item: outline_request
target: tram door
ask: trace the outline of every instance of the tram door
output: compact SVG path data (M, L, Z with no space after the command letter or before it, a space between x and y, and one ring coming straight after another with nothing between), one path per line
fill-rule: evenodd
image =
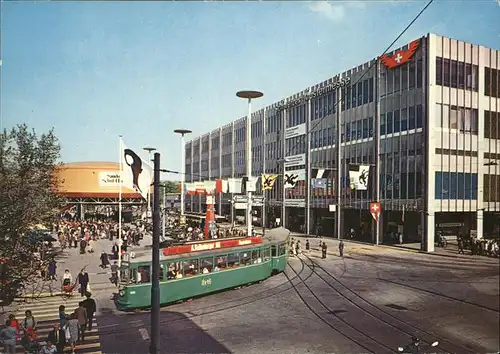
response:
M277 255L277 247L276 245L272 245L271 248L271 257L276 257Z

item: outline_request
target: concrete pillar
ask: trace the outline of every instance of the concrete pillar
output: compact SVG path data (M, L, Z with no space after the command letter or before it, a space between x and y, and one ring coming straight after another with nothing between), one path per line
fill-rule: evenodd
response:
M478 237L482 237L484 235L483 230L484 211L481 209L477 211L476 216L476 228Z
M435 213L430 211L424 215L424 226L423 230L424 234L422 238L423 246L426 252L435 252Z

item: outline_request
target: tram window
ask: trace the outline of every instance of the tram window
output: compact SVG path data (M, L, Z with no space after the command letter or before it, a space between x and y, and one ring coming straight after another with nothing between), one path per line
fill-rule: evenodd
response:
M272 246L271 247L271 256L274 257L276 256L276 246L274 245Z
M249 252L243 252L239 255L241 255L241 264L244 265L248 265L252 264L251 255L251 251L247 251Z
M261 257L262 257L264 261L269 261L270 259L270 248L268 247L262 250L261 251Z
M257 264L262 262L262 260L260 256L260 250L253 250L252 253L252 262L253 264Z
M151 279L150 278L151 272L150 274L151 267L148 265L144 265L146 266L139 266L137 270L137 274L136 281L138 283L149 283Z
M182 275L182 270L180 262L176 262L172 263L169 263L167 266L167 280L170 280L182 278L183 274Z
M280 244L278 250L278 255L281 256L285 255L286 253L286 244Z
M239 256L240 256L239 253L233 253L228 255L227 264L228 264L228 268L233 267L238 267L240 263Z
M191 260L187 260L182 262L183 264L183 272L184 276L191 276L195 275L199 273L199 268L198 259L193 259Z
M217 256L215 260L215 266L214 271L218 271L227 268L227 260L228 256L226 255L222 255L224 256Z
M162 281L164 280L164 265L162 264L160 264L159 275L159 280Z
M213 271L213 257L208 257L206 258L200 259L200 268L202 273L205 274Z

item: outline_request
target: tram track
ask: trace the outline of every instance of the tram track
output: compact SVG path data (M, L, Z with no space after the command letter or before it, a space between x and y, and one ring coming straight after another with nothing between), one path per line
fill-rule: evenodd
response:
M440 343L438 347L448 353L475 353L476 351L471 348L455 344L449 340L437 336L396 316L385 310L351 289L341 281L308 256L303 256L312 264L310 265L302 260L305 267L307 267L330 288L336 292L339 296L355 307L379 321L403 334L408 335L408 340L415 335L420 336L423 334L432 339L423 342L429 344L437 339ZM339 287L334 286L324 277L318 273L317 269L323 272L326 276L334 281ZM389 318L399 324L399 326L388 320ZM371 312L366 307L373 309ZM401 325L407 328L405 329L401 328ZM387 317L384 320L383 316ZM340 291L338 287L342 289Z
M160 320L160 324L170 324L217 313L235 309L236 308L252 304L262 300L282 294L292 289L292 285L274 292L282 286L289 285L290 279L286 274L284 274L287 280L271 288L246 296L241 297L239 298L202 307L195 310L188 311L180 310L176 312L181 313L186 317L172 320ZM125 315L132 316L138 316L150 313L149 309L141 311L131 312ZM170 311L175 312L174 304L162 307L159 311L163 312ZM294 280L302 274L306 268L301 261L301 270L291 279ZM100 335L111 334L117 329L113 328L108 331L102 330L100 331ZM216 307L223 306L222 308L205 311L204 310ZM305 279L309 279L314 273L310 273ZM243 286L244 288L251 287L253 285ZM235 289L228 290L226 292L234 291ZM229 304L227 303L233 303L229 306L224 306ZM199 313L198 311L203 311Z
M292 278L285 272L285 275L303 304L307 307L310 312L315 315L318 319L340 335L349 340L370 353L385 353L389 352L393 353L397 353L396 349L388 346L357 328L353 326L343 319L322 300L320 298L307 283L307 281L311 276L316 274L314 264L312 267L306 264L300 257L302 268L308 267L311 271L311 272L307 278L302 278L299 274L290 264L288 268L296 275ZM293 282L292 280L297 278L300 280L300 284L303 285L314 300L323 309L318 309L310 303L313 301L308 300L304 294L298 288ZM327 316L320 314L325 310L336 319L337 324L334 324L325 317ZM360 335L364 338L358 339ZM340 322L341 326L338 326L338 322ZM372 349L375 345L376 350ZM340 330L339 327L345 327ZM383 351L379 350L383 347Z

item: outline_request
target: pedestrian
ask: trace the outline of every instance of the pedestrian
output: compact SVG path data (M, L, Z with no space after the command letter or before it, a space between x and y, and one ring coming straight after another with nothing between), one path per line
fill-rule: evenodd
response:
M16 352L16 343L17 331L15 327L12 327L12 324L10 319L8 319L5 324L6 324L6 327L1 330L0 333L0 339L3 343L4 349L4 353L7 354L15 354Z
M305 244L306 251L309 251L310 249L310 244L308 238L306 241L306 246Z
M322 259L326 259L327 253L327 246L325 242L323 242L321 247L322 253Z
M70 345L72 353L75 353L75 348L76 342L78 339L79 331L79 327L77 315L73 312L70 316L68 321L64 329L65 329L65 334L66 342Z
M82 297L84 297L86 292L87 292L87 288L89 284L89 276L85 269L82 269L78 276L78 282L80 286L80 293Z
M459 238L458 241L458 254L464 254L464 247L462 238Z
M338 246L339 248L339 253L340 257L343 257L344 251L344 244L342 240L340 240L340 242Z
M81 301L80 303L79 301L79 306L74 312L78 320L78 330L79 328L78 335L78 341L83 342L85 337L85 332L88 319L87 312L83 305L83 301Z
M54 354L58 353L58 349L56 347L52 342L52 341L48 339L46 342L46 344L42 346L42 347L38 353L39 354Z
M83 302L83 306L86 310L86 311L88 322L87 328L90 332L92 329L92 327L94 315L96 311L96 304L95 300L91 298L91 294L92 293L88 292L86 294L86 298Z
M51 259L48 265L48 276L49 280L56 280L56 273L57 265L55 259Z
M68 317L65 312L65 307L64 305L60 305L59 308L59 325L61 329L65 327L66 323L67 323Z
M31 310L26 310L25 313L25 318L23 322L23 330L26 332L30 333L30 335L34 338L36 338L36 321L33 315L32 314Z
M48 337L47 342L53 343L57 350L55 351L58 353L64 353L64 349L66 345L66 338L64 329L59 324L55 324L53 328L48 334Z
M87 242L87 249L88 253L94 253L94 240L93 238L89 238Z
M80 254L85 254L86 250L87 242L83 237L80 242Z
M116 286L118 286L119 277L118 272L119 268L116 261L111 266L111 279L110 279L112 283Z
M110 264L108 254L104 251L103 250L100 257L101 263L101 268L105 269Z

